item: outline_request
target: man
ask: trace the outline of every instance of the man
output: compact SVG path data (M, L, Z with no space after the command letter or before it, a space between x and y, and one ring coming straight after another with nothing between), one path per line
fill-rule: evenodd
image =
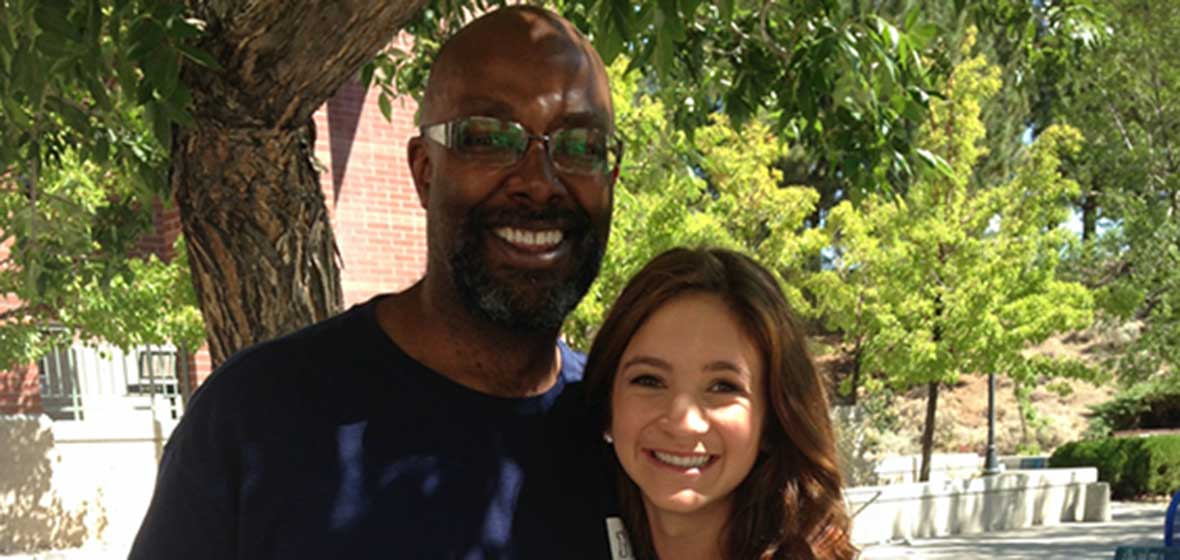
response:
M582 358L557 342L560 325L595 278L608 238L612 195L622 149L613 132L613 113L604 66L586 40L565 20L537 8L515 7L488 14L461 30L439 52L420 109L421 135L409 141L408 157L416 189L427 214L428 262L424 278L405 292L382 296L298 333L249 349L229 360L202 386L166 448L153 501L131 553L131 558L600 558L606 556L606 527L598 507L602 487L591 482L598 469L572 431L576 422L559 397L581 374Z

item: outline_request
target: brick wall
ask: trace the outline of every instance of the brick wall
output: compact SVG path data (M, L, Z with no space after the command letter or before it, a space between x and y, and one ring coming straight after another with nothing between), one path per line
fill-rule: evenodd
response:
M393 104L392 122L386 121L377 104L378 90L365 91L358 82L348 82L316 114L316 155L325 168L321 181L342 258L342 281L346 306L366 300L376 294L404 289L420 278L425 268L425 217L415 193L406 158L406 141L417 133L413 121L416 105L411 99L404 99Z

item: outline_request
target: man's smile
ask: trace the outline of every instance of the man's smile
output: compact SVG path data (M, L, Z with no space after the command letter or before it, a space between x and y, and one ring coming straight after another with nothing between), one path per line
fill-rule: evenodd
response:
M564 237L563 232L559 229L532 230L512 227L499 227L492 230L497 237L524 251L535 252L545 252L553 250L560 244Z

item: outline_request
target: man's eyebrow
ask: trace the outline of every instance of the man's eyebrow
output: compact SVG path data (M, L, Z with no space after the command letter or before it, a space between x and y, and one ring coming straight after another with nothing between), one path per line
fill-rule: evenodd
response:
M606 129L610 127L610 122L608 117L600 111L579 111L565 114L559 119L557 128L582 127L590 127Z
M503 101L481 96L469 96L461 98L456 101L455 105L464 109L464 113L468 115L475 115L499 118L503 120L511 120L514 116L513 106Z
M639 355L631 358L624 362L620 368L620 370L625 370L633 366L641 365L645 365L659 369L666 370L671 370L672 367L670 363L662 359L651 356L643 355Z

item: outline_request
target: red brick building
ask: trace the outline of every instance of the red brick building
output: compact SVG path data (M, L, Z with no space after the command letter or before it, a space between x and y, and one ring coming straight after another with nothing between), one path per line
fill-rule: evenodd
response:
M406 160L406 141L417 133L413 123L416 104L409 98L394 103L391 122L385 119L378 108L376 89L366 92L358 82L351 82L344 85L314 116L317 131L315 153L324 170L321 176L323 192L342 259L341 278L346 307L365 300L378 293L403 289L418 279L425 269L425 217L416 197ZM0 373L0 413L41 413L42 407L41 371L34 365ZM157 234L143 241L142 248L170 259L171 245L181 227L176 209L157 211ZM198 383L210 374L209 354L203 349L193 359ZM16 305L16 301L0 301L0 311ZM0 247L0 258L7 251Z

